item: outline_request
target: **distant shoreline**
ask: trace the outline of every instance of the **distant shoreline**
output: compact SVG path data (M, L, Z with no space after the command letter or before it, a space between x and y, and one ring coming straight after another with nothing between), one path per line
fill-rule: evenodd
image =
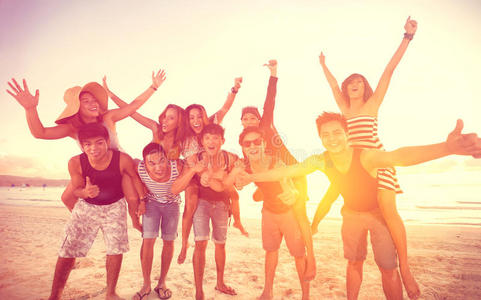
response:
M53 187L67 186L70 180L66 179L50 179L39 177L27 177L8 175L0 175L0 186L9 187L13 185L16 187L23 187L28 186L37 187L48 186Z

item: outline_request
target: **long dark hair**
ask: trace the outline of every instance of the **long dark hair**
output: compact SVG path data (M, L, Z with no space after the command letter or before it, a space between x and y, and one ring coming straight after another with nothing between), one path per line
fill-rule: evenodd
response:
M189 115L191 110L196 109L198 109L201 113L204 127L208 125L210 122L205 109L203 105L197 104L192 104L188 106L187 106L185 110L185 136L188 137L196 137L199 143L200 143L199 134L196 134L193 130L190 125L190 120Z
M177 123L177 127L173 130L175 130L174 137L174 147L180 147L181 143L185 138L186 133L185 122L185 113L184 109L177 105L173 104L170 104L166 106L166 107L163 111L159 116L158 121L159 121L159 125L162 126L162 122L165 117L166 117L166 113L168 109L174 109L177 113L178 119ZM165 134L162 130L158 130L158 137L159 141L163 140L165 136Z
M343 81L341 87L342 95L347 106L350 107L350 100L347 87L349 83L355 79L359 78L363 81L364 85L364 91L363 100L364 104L373 94L373 91L367 80L364 76L360 74L356 73L352 74Z

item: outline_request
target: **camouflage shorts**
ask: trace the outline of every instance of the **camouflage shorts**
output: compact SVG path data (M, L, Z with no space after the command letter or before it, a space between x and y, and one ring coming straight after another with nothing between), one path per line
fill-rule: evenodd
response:
M59 257L71 258L76 257L85 257L96 237L99 229L101 229L103 234L107 255L115 255L124 253L129 250L127 228L127 210L124 198L110 205L96 205L88 203L80 198L72 211L72 216L65 229L65 235L62 246L59 251Z

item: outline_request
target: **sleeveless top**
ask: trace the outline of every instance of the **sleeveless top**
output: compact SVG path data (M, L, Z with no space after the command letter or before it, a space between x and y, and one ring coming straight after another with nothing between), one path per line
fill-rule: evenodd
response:
M281 214L287 212L292 207L283 203L277 196L283 193L283 189L281 185L278 181L273 182L255 182L256 186L262 191L264 199L263 202L263 208L275 214ZM268 168L270 170L274 168L276 162L274 158L273 158ZM246 169L247 172L252 174L252 170L249 163L247 164Z
M378 208L377 193L378 193L377 188L378 188L377 179L372 177L363 167L360 160L360 155L363 150L356 147L353 151L351 163L347 172L344 174L337 170L328 152L324 152L325 168L325 172L332 184L336 185L344 199L344 206L351 210L362 212L370 211Z
M98 170L92 167L86 154L82 153L80 156L80 160L83 178L89 177L92 184L98 186L100 191L99 195L96 197L83 199L88 203L96 205L106 205L114 203L124 197L122 186L122 175L120 171L120 152L116 150L112 150L112 157L108 167L104 170Z
M378 121L376 117L365 115L361 115L347 119L348 139L350 146L354 148L375 149L385 150L378 136ZM396 170L393 168L384 168L378 170L378 189L383 189L392 190L398 193L402 193L401 189L396 176Z
M193 178L199 187L198 196L199 199L203 199L210 202L222 201L228 204L230 199L230 195L228 191L225 190L220 192L215 191L209 187L203 186L200 182L200 177L197 173ZM229 167L229 156L226 151L222 150L222 154L224 158L225 164L222 170L228 171ZM202 153L204 152L200 152L196 155L199 161L202 159Z
M179 175L179 172L177 166L177 160L170 160L170 178L165 182L158 182L152 179L149 175L146 168L144 161L141 161L138 166L138 173L142 181L148 189L147 198L150 201L155 201L164 204L177 203L181 203L181 198L179 194L172 193L171 188L173 183Z

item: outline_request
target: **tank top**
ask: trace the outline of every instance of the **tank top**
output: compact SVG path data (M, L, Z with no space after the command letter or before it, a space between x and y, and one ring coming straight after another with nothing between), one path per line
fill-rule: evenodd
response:
M112 155L111 160L108 166L105 170L97 170L91 166L86 154L82 153L80 156L80 160L83 178L89 177L92 184L99 186L100 193L96 197L83 199L88 203L96 205L106 205L114 203L124 197L122 189L122 175L120 171L120 152L116 150L112 150Z
M229 203L230 196L229 192L225 190L220 192L215 191L209 187L203 186L200 182L200 176L197 174L195 174L194 178L197 183L199 188L198 195L199 199L203 199L209 201L209 202L224 201L225 203ZM225 164L223 169L226 171L229 171L229 156L226 151L222 150L223 155ZM204 152L200 152L197 155L199 162L202 158L202 153Z
M338 187L339 190L344 199L344 206L351 210L362 212L370 211L378 208L377 195L377 179L372 177L363 167L360 160L360 155L363 150L358 148L354 148L353 151L351 163L347 172L344 174L337 170L328 152L324 152L325 168L325 172L332 184Z
M142 181L148 189L147 198L150 201L155 201L164 204L177 203L181 203L181 198L179 194L172 193L171 188L173 183L179 175L177 164L177 160L170 160L170 178L165 182L158 182L152 179L149 175L146 169L145 162L141 161L138 166L138 173Z
M265 209L272 213L279 214L287 212L291 207L283 203L277 196L283 193L282 185L276 181L274 182L255 182L256 186L262 191L264 199L263 202L263 209ZM268 168L270 170L274 168L276 160L273 158ZM247 164L246 171L252 174L252 170L249 163Z

